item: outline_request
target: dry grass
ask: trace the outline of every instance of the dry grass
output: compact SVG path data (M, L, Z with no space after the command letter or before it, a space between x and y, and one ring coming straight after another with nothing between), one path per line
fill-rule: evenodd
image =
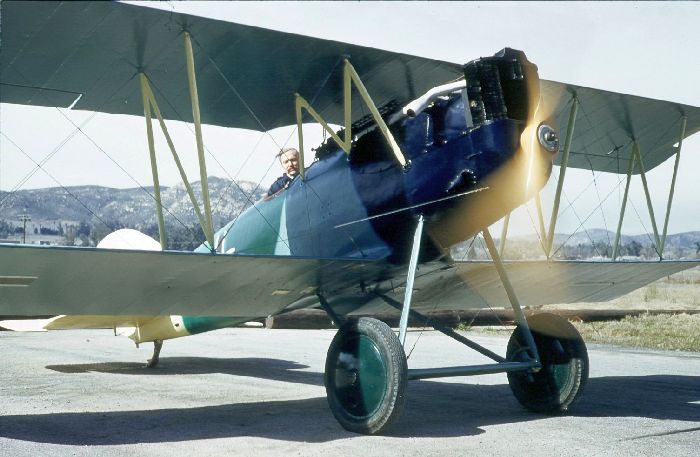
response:
M629 317L619 321L580 323L574 323L586 342L591 342L620 345L622 346L672 350L700 352L700 314L656 315L645 314L637 317Z
M680 351L700 352L700 314L684 314L673 315L656 315L646 314L635 317L629 317L619 321L595 322L571 322L578 330L586 343L598 343L640 348ZM486 327L470 327L468 331L508 337L513 331L515 326L490 326Z
M700 314L684 314L674 315L654 315L646 314L636 317L629 317L619 321L574 323L586 342L590 342L644 348L700 352ZM553 309L614 309L637 310L700 310L700 268L696 267L661 279L615 300L607 302L558 305L548 305L537 308L542 312ZM474 327L469 330L508 336L512 331L512 327Z

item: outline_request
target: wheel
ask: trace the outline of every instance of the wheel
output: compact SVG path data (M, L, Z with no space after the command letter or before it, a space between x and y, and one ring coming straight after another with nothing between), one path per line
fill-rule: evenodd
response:
M324 379L329 405L332 412L342 427L351 432L367 434L378 434L400 415L405 399L405 392L407 381L407 367L406 356L398 338L386 324L374 318L359 318L342 326L332 341L327 354Z
M526 408L535 412L554 414L565 412L580 394L588 378L589 361L585 343L574 326L565 319L552 314L538 314L527 319L532 333L542 365L541 371L535 372L508 372L508 379L511 389L517 400ZM526 352L523 348L527 347L521 328L516 328L508 342L506 358L510 361L528 361Z

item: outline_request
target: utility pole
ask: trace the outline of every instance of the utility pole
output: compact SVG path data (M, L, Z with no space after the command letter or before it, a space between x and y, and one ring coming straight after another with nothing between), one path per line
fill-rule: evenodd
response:
M23 222L23 244L26 244L26 226L27 222L32 220L30 216L29 217L26 213L21 216L20 216L19 220Z

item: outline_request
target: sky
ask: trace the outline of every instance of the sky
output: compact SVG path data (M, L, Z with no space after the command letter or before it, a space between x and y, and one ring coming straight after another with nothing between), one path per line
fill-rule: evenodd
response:
M460 63L491 54L506 46L524 50L530 60L538 65L540 78L613 91L700 106L700 90L697 80L700 64L695 52L700 44L700 2L647 3L627 2L614 3L532 2L517 3L377 2L161 2L149 6L395 51ZM124 188L150 185L151 177L143 118L76 111L0 104L0 190L93 184ZM208 150L207 165L209 175L261 182L264 188L281 172L273 158L278 143L296 146L296 136L292 128L276 129L269 134L207 126L203 130L204 142ZM624 183L615 175L599 174L593 182L590 171L569 169L557 232L596 228L615 230ZM700 204L694 188L700 166L700 133L684 142L669 229L669 233L700 229ZM652 231L640 178L633 179L623 233L636 234ZM672 159L648 173L654 211L661 231L673 167ZM191 181L198 180L192 125L172 121L168 127ZM161 134L155 134L161 185L170 186L181 181ZM510 233L521 234L533 232L534 208L533 204L514 213ZM305 144L312 145L320 139L320 127L305 127ZM543 193L546 220L556 179L552 178ZM35 165L50 154L40 171Z

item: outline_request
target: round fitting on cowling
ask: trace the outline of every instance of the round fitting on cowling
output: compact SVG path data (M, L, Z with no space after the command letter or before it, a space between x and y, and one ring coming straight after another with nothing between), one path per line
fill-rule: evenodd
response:
M553 154L558 152L560 144L558 135L554 129L550 126L546 124L540 124L538 128L538 139L541 145L549 152Z

